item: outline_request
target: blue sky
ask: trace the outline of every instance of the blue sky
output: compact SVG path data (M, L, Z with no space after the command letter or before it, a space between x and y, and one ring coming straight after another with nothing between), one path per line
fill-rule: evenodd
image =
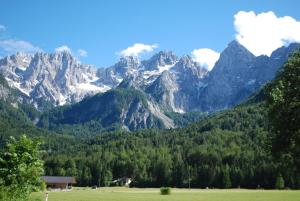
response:
M29 0L25 1L19 0L1 0L0 25L0 51L0 56L12 53L19 45L15 45L13 50L4 47L9 42L23 41L30 43L22 45L34 51L38 48L46 52L53 52L55 48L65 45L69 47L72 51L82 62L96 65L98 67L111 65L118 60L118 53L136 43L153 45L154 52L161 50L173 50L177 55L190 54L194 49L209 48L217 52L221 52L229 42L235 39L234 15L241 11L253 11L257 14L272 10L277 17L290 16L297 21L300 21L300 1L294 0L253 0L249 1L237 0L210 0L206 1L196 0L92 0L85 1L65 0ZM154 53L148 52L142 57L148 57ZM79 48L83 51L78 53Z

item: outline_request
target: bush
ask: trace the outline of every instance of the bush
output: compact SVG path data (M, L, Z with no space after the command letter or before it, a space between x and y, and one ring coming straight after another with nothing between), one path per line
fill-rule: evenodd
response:
M161 195L167 195L171 194L171 188L169 187L161 187L160 189Z

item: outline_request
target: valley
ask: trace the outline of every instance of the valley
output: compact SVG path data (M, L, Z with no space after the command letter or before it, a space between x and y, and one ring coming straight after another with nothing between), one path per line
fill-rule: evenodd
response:
M188 0L168 1L153 0L149 1L128 0L122 1L32 1L2 0L0 16L0 201L105 201L189 201L298 201L300 193L300 28L298 3L292 0L263 2L256 0L247 3L230 0L225 2Z
M227 62L234 67L236 62L244 61L246 49L235 42L224 51L213 70L198 80L199 84L208 79L214 80L217 75L221 76L216 84L227 79L227 85L223 84L217 88L229 86L236 91L229 94L215 93L213 100L229 100L238 92L240 99L232 103L231 108L218 111L215 102L209 101L214 111L206 110L199 110L195 112L177 113L165 104L162 99L155 99L154 93L149 91L137 81L139 77L127 77L116 87L106 92L88 96L76 103L53 107L47 110L42 110L33 103L33 99L9 84L10 79L1 78L1 89L2 93L1 108L1 144L4 145L9 136L19 136L24 133L31 137L41 139L44 143L41 148L45 151L42 156L45 167L45 175L76 176L78 186L111 186L111 180L125 176L133 178L132 187L153 187L168 186L200 188L258 188L272 189L280 177L284 178L285 186L296 189L300 184L300 178L296 171L288 165L282 164L278 165L272 158L269 152L265 147L269 138L267 106L268 87L262 84L269 81L273 82L271 77L262 77L256 87L244 89L249 86L249 81L240 80L244 76L249 76L249 71L258 71L252 66L262 59L256 59L248 53L249 58L237 72L221 64ZM163 80L165 75L174 76L168 70L161 73L153 83L155 87L150 89L155 91L164 89L158 98L170 93L166 88L162 88L170 79ZM273 65L282 63L277 58L286 58L288 53L298 47L294 44L286 48L281 48L273 53L275 59L268 61ZM228 75L239 75L238 91L235 81L229 81ZM187 69L196 64L190 63L182 64L180 60L174 67L183 65ZM234 71L226 74L223 68L228 68ZM208 84L202 91L208 90L214 84ZM206 96L200 98L206 100L211 96L203 92ZM240 56L231 58L231 51ZM273 69L273 77L280 68L280 67ZM278 175L278 168L287 170ZM153 57L160 57L162 53ZM197 97L196 94L189 97ZM184 76L190 75L185 72ZM174 102L176 97L173 93Z

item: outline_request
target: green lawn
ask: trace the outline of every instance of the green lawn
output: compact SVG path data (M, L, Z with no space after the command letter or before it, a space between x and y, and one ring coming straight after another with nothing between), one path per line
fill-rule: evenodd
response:
M275 190L246 190L242 189L224 190L200 190L194 189L190 190L186 189L172 189L171 195L160 195L159 189L151 189L123 188L116 187L112 188L102 188L97 190L85 189L75 189L71 191L67 192L61 191L53 192L49 192L48 201L300 201L300 191L286 190L279 191ZM38 198L44 201L44 193L33 193L32 200L39 200Z

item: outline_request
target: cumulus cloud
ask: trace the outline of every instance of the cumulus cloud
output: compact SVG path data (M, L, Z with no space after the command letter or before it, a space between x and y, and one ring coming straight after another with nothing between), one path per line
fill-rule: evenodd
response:
M68 46L64 45L61 46L56 48L55 47L55 52L65 52L72 53L72 51Z
M81 57L87 57L88 55L87 51L86 51L82 49L78 49L77 52L77 54Z
M0 54L6 55L7 54L14 54L18 52L22 52L33 53L43 51L42 49L36 46L35 46L29 42L28 41L15 39L9 38L2 38L0 41ZM0 24L0 33L1 31L5 32L6 31L6 27L5 26Z
M0 31L5 31L6 29L6 27L5 26L0 24Z
M125 49L118 53L119 55L123 57L127 56L131 56L138 57L140 54L148 52L152 52L154 49L158 47L158 45L156 44L149 45L140 43L135 43L135 44Z
M294 42L300 42L300 22L289 16L278 17L272 12L265 12L257 14L252 11L249 12L241 11L234 15L234 24L236 32L236 37L237 41L257 56L264 54L269 56L274 50L284 45Z
M30 42L21 40L8 39L6 40L0 40L0 48L4 50L7 53L12 54L18 52L25 52L32 53L40 51L42 51L40 48L33 45Z
M211 49L205 48L201 48L203 49L196 49L191 52L193 59L193 60L197 62L202 66L206 68L210 71L214 66L216 62L219 59L220 55L221 54Z

